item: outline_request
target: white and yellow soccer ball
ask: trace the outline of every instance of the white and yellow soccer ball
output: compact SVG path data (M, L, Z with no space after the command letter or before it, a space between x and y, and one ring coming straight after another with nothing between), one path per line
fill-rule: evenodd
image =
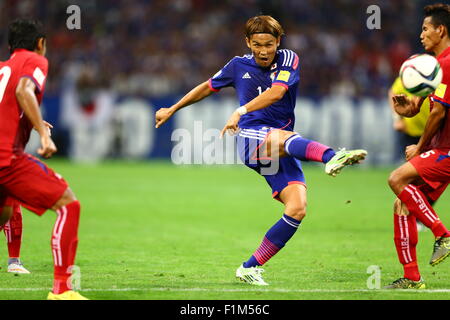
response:
M441 82L442 81L443 73L439 63L435 57L427 54L417 54L408 58L401 66L399 75L403 85L407 91L414 95L424 97L434 92Z

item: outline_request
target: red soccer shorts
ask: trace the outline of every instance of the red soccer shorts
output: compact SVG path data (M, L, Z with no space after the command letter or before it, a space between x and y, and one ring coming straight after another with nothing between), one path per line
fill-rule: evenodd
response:
M38 159L28 154L22 154L14 158L11 162L10 166L0 168L0 204L11 205L13 201L12 198L20 202L21 205L39 215L42 215L46 210L51 208L62 196L68 187L66 181Z
M450 182L450 156L447 150L432 149L415 157L409 161L415 168L418 172L425 184L419 186L420 190L430 199L436 201L445 190Z

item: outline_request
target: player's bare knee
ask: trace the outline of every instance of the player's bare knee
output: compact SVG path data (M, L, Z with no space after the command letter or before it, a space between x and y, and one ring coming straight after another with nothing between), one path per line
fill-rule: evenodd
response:
M13 210L11 206L4 206L0 212L0 226L2 226L7 223L12 216L13 214Z
M61 197L55 204L52 208L54 211L58 210L62 207L67 205L77 200L75 196L75 195L70 188L67 188L63 195Z
M306 204L302 205L298 204L300 205L288 206L286 206L285 210L285 214L299 221L303 220L305 218L306 214Z
M283 157L287 155L285 149L284 145L286 140L291 136L295 134L294 132L286 131L278 129L274 129L276 130L272 130L267 139L267 144L268 148L267 152L270 157ZM277 154L274 153L277 152Z
M403 183L403 181L402 176L398 173L397 169L390 174L390 175L388 179L388 183L392 190L400 192L399 191Z

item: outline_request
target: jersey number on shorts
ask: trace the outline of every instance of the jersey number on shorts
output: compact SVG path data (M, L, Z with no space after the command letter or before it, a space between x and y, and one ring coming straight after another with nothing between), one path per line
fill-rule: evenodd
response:
M4 67L0 69L0 78L1 76L0 85L0 103L2 101L7 84L11 75L11 68L8 66L4 66Z

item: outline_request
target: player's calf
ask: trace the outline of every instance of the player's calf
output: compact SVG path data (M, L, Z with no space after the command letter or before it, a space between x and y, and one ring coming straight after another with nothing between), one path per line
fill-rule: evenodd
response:
M330 147L322 144L318 142L306 139L294 132L290 132L290 133L284 141L283 146L284 149L287 154L296 158L303 161L313 161L317 162L328 163L332 158L335 154L334 150Z
M53 293L58 295L71 290L68 280L71 275L70 267L74 265L78 240L78 229L81 206L71 190L67 189L63 196L59 199L53 208L54 208L58 216L53 230L51 243L54 262L54 280Z

